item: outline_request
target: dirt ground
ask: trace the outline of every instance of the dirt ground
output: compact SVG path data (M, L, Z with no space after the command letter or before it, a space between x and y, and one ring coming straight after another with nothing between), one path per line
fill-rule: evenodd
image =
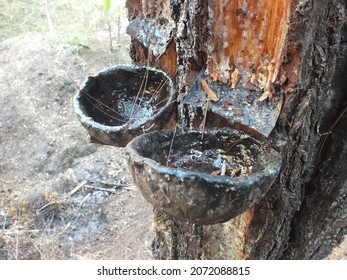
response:
M45 35L30 33L0 42L0 143L0 259L151 259L151 207L144 200L133 184L126 166L123 149L114 147L87 143L87 134L78 121L72 106L72 98L76 91L74 83L80 84L85 77L100 70L104 67L101 54L88 64L80 57L72 53L68 47ZM69 74L75 82L70 81Z
M72 106L72 98L76 91L75 82L78 86L85 77L105 68L104 58L109 54L100 50L90 49L82 50L81 55L86 58L89 52L94 54L88 61L73 53L69 47L46 35L30 33L8 39L0 43L0 166L0 259L151 259L151 243L153 236L151 225L152 209L133 184L125 162L124 149L89 143L87 134L78 121ZM347 259L347 240L330 255L327 259Z

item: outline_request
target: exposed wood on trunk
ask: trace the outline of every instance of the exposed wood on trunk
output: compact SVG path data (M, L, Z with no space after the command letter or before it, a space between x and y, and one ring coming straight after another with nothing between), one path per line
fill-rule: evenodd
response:
M250 81L255 82L265 91L266 96L273 94L270 85L277 80L284 57L283 52L285 48L290 12L290 0L278 1L237 1L211 0L209 1L213 18L211 37L209 48L209 71L210 75L213 80L219 80L225 83L230 83L231 79L231 75L236 68L239 71L244 84Z
M130 0L127 1L128 13L128 18L131 22L128 27L127 31L133 38L132 42L131 56L133 60L140 64L154 66L162 69L174 77L176 76L176 69L177 61L176 46L172 37L175 24L171 16L170 1L160 0L162 1L146 1Z

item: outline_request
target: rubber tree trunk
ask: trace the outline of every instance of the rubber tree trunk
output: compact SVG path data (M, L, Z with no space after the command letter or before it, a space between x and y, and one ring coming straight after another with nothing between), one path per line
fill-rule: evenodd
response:
M130 24L127 32L132 36L132 57L135 62L159 67L173 76L176 81L180 104L178 121L184 123L184 110L183 101L195 78L202 69L206 69L211 80L253 89L255 94L260 94L259 102L272 102L280 97L282 101L279 116L269 137L274 148L281 152L284 159L280 174L268 193L258 204L241 215L223 224L207 225L198 225L185 221L179 221L154 208L154 226L156 235L153 245L154 257L158 259L321 259L328 255L347 233L347 113L347 49L346 0L289 0L281 1L259 0L255 1L195 0L190 1L180 0L128 0L127 5ZM163 35L156 37L154 30L161 31Z

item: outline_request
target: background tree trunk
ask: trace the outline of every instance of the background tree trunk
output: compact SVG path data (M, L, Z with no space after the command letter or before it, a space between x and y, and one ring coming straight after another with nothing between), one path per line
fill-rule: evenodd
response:
M278 71L273 74L276 81L264 88L270 91L270 86L276 86L275 93L283 97L283 104L279 118L269 138L274 148L281 152L284 158L281 173L266 196L255 206L243 214L225 223L204 226L176 220L155 209L154 218L156 237L153 243L154 256L158 259L321 259L328 255L332 248L338 244L347 232L347 170L346 166L347 150L347 94L347 50L346 1L306 0L287 0L284 5L288 5L288 15L277 13L276 24L285 16L288 16L288 29L285 29L282 50L274 50L280 59ZM133 36L132 59L141 64L148 64L159 67L171 74L176 79L180 102L179 121L183 122L184 117L182 101L186 95L196 76L202 69L211 66L212 54L217 52L216 43L217 37L213 35L214 16L218 7L222 9L230 5L229 1L215 0L206 1L201 0L185 1L127 0L129 20L143 19L160 22L165 19L165 26L169 27L171 39L167 41L166 52L157 56L153 55L153 45L147 45L134 36L139 30L130 30L129 34ZM256 5L248 4L254 8L253 13L261 12ZM237 9L237 13L246 14L250 11ZM286 78L280 84L281 76ZM212 51L210 45L215 45Z
M54 26L52 17L51 12L50 2L49 0L45 0L45 6L47 21L49 32L52 36L54 33Z

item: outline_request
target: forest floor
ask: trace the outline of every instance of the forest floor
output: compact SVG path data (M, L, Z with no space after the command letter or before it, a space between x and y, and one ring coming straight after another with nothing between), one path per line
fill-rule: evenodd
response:
M118 35L111 48L107 26L111 21L102 22L91 18L88 25L90 34L83 34L86 18L79 27L71 27L70 36L65 36L56 24L56 31L59 36L51 36L47 33L29 33L25 31L36 30L42 27L42 21L39 25L38 8L44 11L42 5L34 8L32 0L21 0L12 5L5 1L0 6L0 36L0 222L0 260L13 259L152 259L151 244L154 237L152 229L152 208L144 199L133 183L125 161L124 149L115 147L89 143L86 131L79 122L73 108L72 99L78 87L85 78L115 64L131 62L128 55L129 38L125 34ZM54 20L66 20L63 4L72 11L85 7L70 1L58 1L53 9L56 14ZM347 259L347 239L326 258L329 259ZM28 15L15 14L15 9L28 11ZM110 28L116 33L118 24ZM71 18L77 18L78 14L70 14ZM13 30L17 26L26 30ZM84 15L91 14L83 10ZM23 35L14 36L15 32ZM30 21L32 28L27 27ZM10 24L2 26L6 21ZM101 24L103 29L98 29Z
M151 227L151 207L142 197L133 184L126 165L123 148L88 143L87 133L80 124L73 109L72 99L77 87L86 76L101 70L106 66L101 63L109 55L107 51L96 51L91 49L88 55L84 49L82 55L91 61L87 63L78 55L73 53L69 47L48 36L36 33L30 33L5 40L0 43L0 131L0 259L151 259L151 242L153 234Z

